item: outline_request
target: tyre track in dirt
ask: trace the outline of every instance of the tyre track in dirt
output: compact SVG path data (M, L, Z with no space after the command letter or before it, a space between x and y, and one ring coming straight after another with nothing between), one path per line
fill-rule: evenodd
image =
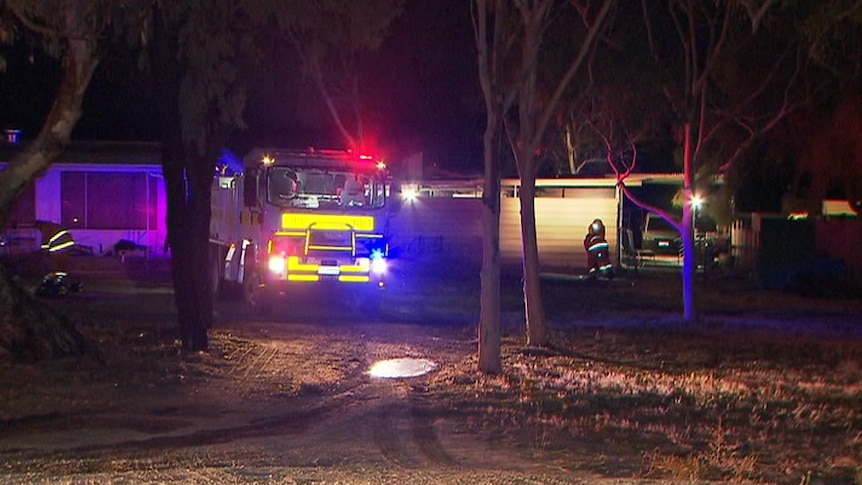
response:
M424 398L429 377L387 380L369 377L365 370L376 360L401 356L420 357L433 346L445 347L451 344L439 339L424 346L391 328L323 339L313 338L304 343L296 334L270 331L265 339L240 341L244 345L225 349L225 360L231 364L211 381L212 391L224 392L225 382L250 385L230 389L246 397L242 401L270 395L269 403L276 406L298 398L306 403L305 408L292 403L292 410L243 412L240 408L222 409L214 419L235 412L234 425L214 423L207 429L183 429L174 434L164 434L117 443L96 443L58 451L31 449L3 455L4 463L0 468L0 482L12 484L98 483L257 484L262 483L441 484L454 483L545 485L621 482L589 479L563 471L536 466L513 449L503 449L483 437L457 430L457 416L449 416ZM328 385L316 387L311 395L292 395L280 400L259 389L284 378L283 365L303 357L306 367L291 385L309 385L317 367L339 377ZM150 411L160 414L181 414L189 408L163 405Z
M381 403L370 417L373 428L373 441L382 456L388 461L402 468L411 468L416 469L430 465L457 466L457 459L448 453L440 440L434 425L434 417L416 408L412 399L398 396L390 390L383 390L385 404ZM388 387L385 383L381 383L380 388Z
M317 386L295 381L294 387L311 389L308 396L298 396L307 403L298 409L295 402L288 403L294 410L278 413L264 411L239 413L231 422L225 417L238 411L224 408L206 411L202 404L194 405L200 413L190 411L189 404L139 410L135 416L124 416L122 409L92 409L74 416L60 413L43 417L34 429L34 422L23 422L16 425L18 434L36 432L90 434L93 428L114 428L121 437L124 430L134 431L129 439L94 442L50 450L35 444L5 450L4 455L20 465L7 465L7 469L26 469L32 461L46 458L56 463L76 458L82 462L95 462L107 457L132 457L159 450L167 452L191 448L224 446L244 441L303 436L315 428L315 438L322 438L321 449L329 448L329 440L342 440L342 420L346 415L354 423L360 423L373 433L363 433L361 437L374 436L375 442L362 444L362 448L377 447L386 460L409 469L429 463L451 465L454 461L445 452L437 437L431 416L416 412L407 392L409 385L396 381L383 381L369 378L365 371L376 358L405 352L416 353L411 347L381 342L367 342L355 347L346 359L338 342L329 342L325 349L318 345L298 346L291 336L274 333L266 341L256 342L233 336L235 347L225 352L225 360L232 363L218 379L244 384L227 390L243 400L253 400L261 395L261 383L273 384L289 364L304 356L306 361L317 359L319 366L330 367L340 358L340 368L332 372L340 378L329 386ZM279 406L279 399L270 400L274 406ZM348 342L355 343L355 337L347 337ZM305 374L313 373L314 369L306 369ZM296 401L296 394L287 397Z

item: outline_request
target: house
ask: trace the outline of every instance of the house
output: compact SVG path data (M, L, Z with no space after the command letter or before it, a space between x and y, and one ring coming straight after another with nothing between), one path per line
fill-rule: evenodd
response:
M615 177L591 177L587 178L545 178L536 180L537 192L535 200L536 223L540 265L543 270L577 272L585 271L587 265L583 239L590 224L597 218L602 219L607 228L607 239L612 248L615 264L622 250L619 229L622 225L624 198ZM405 202L398 215L390 222L394 249L412 257L444 257L475 264L481 263L482 254L481 197L483 181L479 179L458 180L423 180L406 182L403 187L418 195L413 202ZM520 180L504 178L501 182L500 251L502 264L511 267L521 265ZM628 187L637 187L652 183L663 183L680 178L679 174L633 174L625 181Z
M166 196L160 163L161 151L157 143L129 142L73 142L56 162L24 193L12 212L7 240L17 244L21 250L38 248L40 240L34 225L37 220L56 222L72 232L79 247L97 254L109 253L120 240L145 247L150 254L166 253ZM443 258L474 264L481 263L482 253L481 197L483 180L474 178L445 180L422 180L406 182L419 194L415 201L404 203L399 212L390 222L391 246L394 252L408 257ZM582 242L588 225L596 218L604 220L615 263L621 253L620 228L622 224L624 199L614 177L538 178L535 203L540 265L544 270L580 272L586 269L586 255ZM501 183L500 247L502 264L512 267L521 266L520 180L504 179ZM668 176L676 180L680 175L634 174L625 181L630 188L652 183L665 183ZM22 149L18 143L0 143L0 171Z
M127 241L135 245L145 247L149 254L163 254L166 249L166 198L160 162L161 152L159 144L139 142L76 142L71 143L56 162L23 193L13 209L8 226L6 251L24 251L38 248L42 238L35 228L35 221L47 221L57 223L71 231L79 249L99 254L111 253L118 242ZM5 170L11 160L22 149L22 145L8 140L0 146L0 171Z

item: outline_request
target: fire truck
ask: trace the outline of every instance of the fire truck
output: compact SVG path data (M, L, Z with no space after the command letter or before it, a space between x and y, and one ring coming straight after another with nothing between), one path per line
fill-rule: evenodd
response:
M391 191L391 177L383 162L372 157L341 150L259 148L251 151L243 160L242 167L219 167L213 182L210 233L210 253L215 287L221 295L241 297L255 313L263 315L270 313L276 300L294 289L314 285L332 290L349 289L355 303L370 311L377 311L385 287L389 252L388 221L400 202Z

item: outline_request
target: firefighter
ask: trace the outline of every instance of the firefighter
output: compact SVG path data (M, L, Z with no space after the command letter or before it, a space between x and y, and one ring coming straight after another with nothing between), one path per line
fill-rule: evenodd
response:
M363 206L365 194L364 184L357 175L354 175L345 181L344 189L341 195L342 206Z
M609 246L605 237L606 229L601 219L596 218L590 225L587 233L584 239L584 247L587 254L589 276L596 276L599 271L607 271L610 266L608 259L607 252Z
M70 250L75 244L74 238L69 230L64 228L56 223L44 221L36 221L35 225L40 232L42 241L41 248L42 252L47 254L51 263L52 271L67 271L70 254Z

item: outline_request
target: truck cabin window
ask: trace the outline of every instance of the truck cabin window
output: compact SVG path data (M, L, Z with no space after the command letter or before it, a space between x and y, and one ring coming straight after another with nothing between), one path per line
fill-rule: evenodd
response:
M289 208L327 209L376 208L383 206L385 199L385 182L369 174L345 171L335 171L316 168L292 167L270 167L267 175L268 201L277 206Z
M270 171L268 183L269 187L270 199L287 200L292 198L296 195L297 185L297 175L294 171L288 170L277 170L275 169Z

